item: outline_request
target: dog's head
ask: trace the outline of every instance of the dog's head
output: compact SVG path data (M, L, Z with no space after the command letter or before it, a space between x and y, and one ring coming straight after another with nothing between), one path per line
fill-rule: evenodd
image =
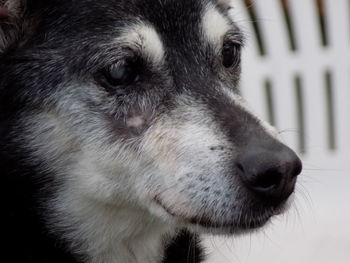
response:
M13 134L28 153L28 159L37 164L39 172L52 174L58 182L56 200L67 199L72 203L82 199L115 207L128 207L141 211L167 223L226 233L233 233L262 226L272 216L280 211L293 191L297 176L301 170L301 163L295 153L277 139L273 130L253 115L237 93L243 35L229 15L228 1L210 0L102 0L96 1L82 0L78 1L28 1L22 13L18 14L20 25L10 28L15 37L6 40L6 28L2 22L1 89L1 109L6 119L17 119ZM11 13L9 6L1 11L2 16Z

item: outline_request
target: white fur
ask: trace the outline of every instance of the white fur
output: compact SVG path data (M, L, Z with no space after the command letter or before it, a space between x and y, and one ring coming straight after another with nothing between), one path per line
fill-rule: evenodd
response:
M203 199L209 204L214 204L217 196L209 194L217 191L226 192L231 192L227 179L222 176L226 171L228 156L224 156L226 151L231 151L230 144L225 136L217 125L214 120L207 117L210 115L202 105L196 104L185 96L178 96L178 108L171 113L175 118L170 116L155 125L147 132L142 143L143 146L142 151L151 159L157 159L157 167L161 172L161 177L157 178L159 186L158 196L164 206L174 214L179 216L180 221L199 216L208 216L207 211L203 211ZM219 147L226 147L222 152L209 150L212 147ZM212 209L227 209L217 206L213 205ZM207 193L202 190L206 188L210 188ZM234 199L234 192L231 197ZM192 105L188 106L191 101Z
M206 7L205 13L204 13L202 21L202 26L204 35L207 40L208 41L215 45L220 45L225 35L229 30L232 26L231 27L230 23L227 18L226 18L218 11L216 7L209 3Z
M109 150L98 149L102 145L97 145L96 141L103 141L103 130L95 130L98 134L89 140L97 140L89 147L77 150L74 146L74 138L68 133L64 133L69 126L64 118L52 112L46 112L30 119L30 127L27 128L30 133L35 132L36 137L29 136L30 145L35 151L32 158L45 158L48 165L42 169L54 169L59 181L64 185L54 200L48 204L49 225L54 226L53 232L62 231L74 251L88 256L87 263L99 263L103 262L110 263L138 263L142 262L149 263L160 262L164 248L164 238L175 232L175 227L154 216L145 208L152 200L143 200L143 206L133 204L139 201L135 193L134 177L143 171L137 170L142 164L138 163L135 154L125 149L123 145L116 145ZM118 155L115 149L119 149L122 155ZM65 159L62 158L64 152Z
M106 174L102 174L98 165L94 164L94 156L80 156L79 163L72 172L70 178L64 191L60 195L54 205L58 214L58 222L53 221L56 227L71 231L66 231L66 238L79 244L78 249L89 255L91 263L98 263L102 262L113 263L119 263L124 262L137 263L141 262L150 263L159 262L162 256L164 249L163 237L173 232L174 229L160 220L151 216L148 211L125 200L129 199L125 189L131 189L132 185L118 185L113 178L107 181ZM119 173L118 177L124 176ZM130 200L135 199L134 195Z
M160 35L158 34L153 26L139 22L130 27L125 29L123 35L116 41L126 43L126 44L135 48L141 52L141 54L154 63L159 64L163 60L165 51L163 45Z
M27 145L33 152L31 157L34 162L38 159L43 161L48 165L41 168L50 171L57 175L57 180L62 183L61 190L53 201L47 206L49 222L53 232L62 231L64 238L68 240L74 251L88 256L87 262L92 263L138 263L142 262L149 263L160 262L164 249L164 238L175 231L175 226L165 222L161 217L157 218L147 210L147 206L152 206L152 199L145 199L145 192L141 197L135 193L140 187L135 184L139 175L144 175L140 185L144 185L150 175L144 170L139 169L145 165L138 161L136 154L117 142L113 145L106 143L110 135L106 129L106 123L98 118L88 120L83 117L88 110L71 94L67 90L73 87L62 87L61 99L57 109L46 109L40 114L33 116L26 116L24 125L27 132L19 143ZM139 121L131 121L131 125L137 125ZM81 122L77 129L72 127ZM82 87L87 91L89 87Z

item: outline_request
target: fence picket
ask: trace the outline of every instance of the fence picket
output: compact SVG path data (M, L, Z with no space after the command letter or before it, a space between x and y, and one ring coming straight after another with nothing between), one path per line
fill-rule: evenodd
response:
M242 30L244 34L247 39L247 46L244 48L243 53L244 58L242 64L243 71L242 73L241 90L242 94L246 99L248 103L260 118L267 120L266 107L266 102L261 98L264 98L263 87L263 74L254 74L259 71L256 66L261 64L260 60L264 60L258 55L258 45L256 40L255 42L253 26L254 21L249 17L248 11L244 4L242 0L233 0L232 2L234 8L232 9L231 14L233 18L236 23ZM259 63L250 63L254 61Z
M264 74L266 71L271 79L274 87L273 91L274 103L275 101L277 111L275 113L277 130L284 131L282 137L288 145L295 148L297 144L297 137L298 135L296 130L297 124L296 108L295 101L295 96L290 75L291 75L291 65L289 65L291 55L287 29L280 2L275 0L255 1L257 14L265 41L268 59L264 61L264 71L259 71Z
M347 152L350 145L350 119L349 115L350 111L350 68L349 59L344 58L349 57L350 45L350 19L349 21L350 3L348 0L325 0L325 7L326 13L328 34L330 39L330 49L328 61L329 63L328 67L332 70L334 76L333 81L335 108L336 137L338 142L337 147L340 155Z
M328 139L326 117L327 115L326 108L324 73L326 69L324 61L324 49L321 45L321 31L318 23L319 19L317 13L316 2L313 0L294 0L289 2L293 19L292 23L294 23L296 40L298 44L298 72L304 80L305 86L305 126L306 150L311 156L313 153L317 154L321 151L325 152L327 149L327 143Z

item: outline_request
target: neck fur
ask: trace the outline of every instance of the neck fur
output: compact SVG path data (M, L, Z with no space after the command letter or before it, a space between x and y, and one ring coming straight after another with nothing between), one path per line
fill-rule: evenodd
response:
M143 212L136 208L124 207L115 208L115 206L98 204L90 201L74 199L69 202L56 202L61 205L55 209L61 217L52 223L64 233L65 241L67 239L77 254L86 255L89 263L156 263L161 262L165 248L165 244L175 235L175 230L170 226L153 217L147 212Z

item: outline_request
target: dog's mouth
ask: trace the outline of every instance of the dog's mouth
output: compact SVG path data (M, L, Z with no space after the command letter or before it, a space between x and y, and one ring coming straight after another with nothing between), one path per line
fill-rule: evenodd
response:
M257 218L249 218L251 219L246 218L245 220L239 220L238 222L232 221L234 222L225 222L215 221L208 219L202 218L192 218L189 222L190 224L194 226L198 226L202 227L206 229L215 230L221 230L226 233L234 233L240 231L247 231L256 229L262 227L268 222L272 215L270 216L265 216L263 217L261 216Z
M164 204L158 197L153 200L164 210L173 217L178 219L190 227L198 227L202 229L207 230L210 232L216 232L226 234L231 234L241 232L252 231L262 227L268 223L272 217L283 213L286 209L287 205L283 204L276 207L271 207L265 208L259 207L258 206L256 210L251 208L250 211L240 212L238 218L233 218L232 221L223 221L219 219L210 218L207 216L202 216L204 215L190 217L182 215L179 213L174 212Z

